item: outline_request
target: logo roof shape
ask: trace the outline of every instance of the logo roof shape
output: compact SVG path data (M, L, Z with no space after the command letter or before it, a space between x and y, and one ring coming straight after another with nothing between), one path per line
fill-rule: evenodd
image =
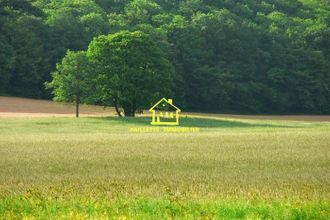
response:
M181 112L181 110L172 103L172 99L168 99L168 100L164 98L161 99L161 100L157 102L154 106L149 109L149 111L152 111L150 112L157 110L157 106L158 107L162 108L164 106L160 106L163 102L163 105L167 104L168 106L173 108L176 111Z

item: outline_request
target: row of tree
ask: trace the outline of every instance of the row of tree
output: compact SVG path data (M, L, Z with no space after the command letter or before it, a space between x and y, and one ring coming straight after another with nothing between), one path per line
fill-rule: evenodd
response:
M327 0L210 0L60 0L0 0L0 93L41 98L51 98L50 90L45 90L44 81L52 81L48 86L54 88L55 99L64 100L64 95L58 91L60 78L65 78L68 69L77 68L77 79L91 77L85 87L89 97L79 93L79 102L84 102L115 106L123 108L126 115L133 115L136 110L149 107L151 102L162 96L172 96L184 110L196 111L250 113L330 113L330 5ZM90 71L81 70L74 64L87 61ZM53 81L50 73L55 71ZM67 75L68 82L72 82ZM73 88L71 93L77 92ZM65 101L77 101L71 99Z

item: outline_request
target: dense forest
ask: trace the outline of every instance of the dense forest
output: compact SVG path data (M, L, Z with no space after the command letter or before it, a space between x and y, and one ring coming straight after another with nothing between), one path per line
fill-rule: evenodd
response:
M87 51L93 55L101 57L97 50L97 43L103 41L101 35L123 37L131 37L128 33L138 33L142 42L150 42L157 51L156 56L167 58L159 64L155 59L153 65L161 65L171 73L171 82L163 85L167 88L166 95L170 94L184 111L194 111L232 113L283 113L330 114L330 4L328 0L169 0L0 0L0 95L7 95L51 99L53 94L44 84L52 80L52 74L65 56L70 56L71 51ZM108 37L108 41L115 41L116 37ZM100 103L95 98L94 103ZM146 109L150 103L145 103Z

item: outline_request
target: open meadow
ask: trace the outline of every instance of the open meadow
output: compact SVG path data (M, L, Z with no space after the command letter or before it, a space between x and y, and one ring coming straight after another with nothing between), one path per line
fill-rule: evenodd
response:
M114 219L123 220L160 220L164 219L205 220L271 219L276 220L330 220L330 0L260 0L256 1L214 0L0 0L0 220Z
M78 119L53 117L41 118L3 118L0 122L0 219L23 218L21 217L44 219L52 218L77 219L93 218L138 219L156 219L163 218L186 219L230 219L234 218L253 219L265 218L276 219L330 219L330 122L264 120L186 117L182 118L180 127L200 128L197 130L164 132L162 126L158 132L150 130L150 119L142 117L129 119L121 119L112 117L82 118Z

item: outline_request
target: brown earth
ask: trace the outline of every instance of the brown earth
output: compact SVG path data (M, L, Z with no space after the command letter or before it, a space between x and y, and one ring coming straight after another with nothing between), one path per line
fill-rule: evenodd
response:
M60 103L44 100L29 99L25 98L10 97L6 97L0 96L0 117L75 117L75 105L68 103ZM113 108L106 108L99 106L85 105L81 105L80 112L81 116L114 116L115 112Z
M68 103L60 103L44 100L29 99L25 98L9 97L0 96L0 117L75 117L75 105ZM215 117L226 118L249 119L274 120L283 120L306 121L330 121L330 115L240 115L220 114L198 113L182 113L182 115L195 116ZM104 117L107 116L116 116L114 108L105 108L101 106L81 105L81 117L94 116Z

